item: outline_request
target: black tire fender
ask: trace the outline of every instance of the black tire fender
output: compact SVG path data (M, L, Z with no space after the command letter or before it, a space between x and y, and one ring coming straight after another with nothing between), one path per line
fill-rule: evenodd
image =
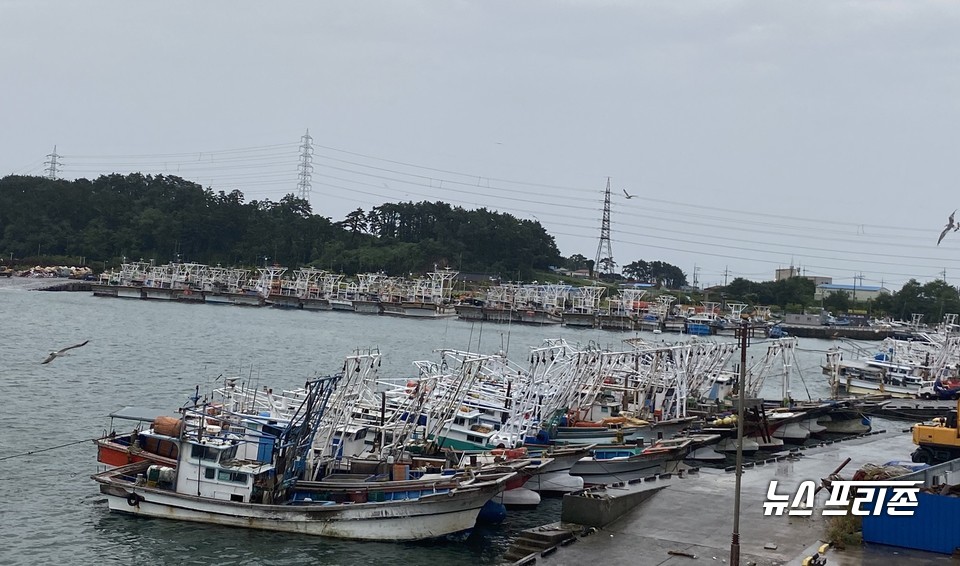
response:
M139 506L139 503L145 499L137 493L133 492L128 495L126 499L129 506L134 507Z

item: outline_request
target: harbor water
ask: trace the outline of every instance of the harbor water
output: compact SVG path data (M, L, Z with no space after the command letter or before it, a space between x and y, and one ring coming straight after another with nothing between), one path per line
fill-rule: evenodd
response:
M401 379L414 376L413 361L437 359L435 349L446 348L494 353L502 350L518 362L528 358L528 350L546 338L566 338L570 343L624 349L622 339L640 336L652 342L686 340L671 334L627 333L564 327L481 324L454 319L421 320L349 313L201 305L94 297L89 293L35 292L0 278L0 396L8 406L0 415L0 564L248 564L295 565L310 564L449 565L497 563L517 531L560 519L560 501L547 499L534 511L511 511L503 525L478 529L466 540L417 543L360 543L110 514L89 476L97 470L93 439L106 431L109 413L129 405L174 411L187 403L197 386L209 392L225 376L238 376L250 385L278 389L302 386L309 377L339 372L345 355L357 348L379 348L383 356L380 376ZM819 369L830 341L801 338L793 378L793 398L827 398L830 389ZM88 340L88 344L46 364L40 364L51 351ZM765 382L766 398L780 397L780 383ZM763 340L756 338L749 355L763 355ZM700 340L735 340L731 335Z

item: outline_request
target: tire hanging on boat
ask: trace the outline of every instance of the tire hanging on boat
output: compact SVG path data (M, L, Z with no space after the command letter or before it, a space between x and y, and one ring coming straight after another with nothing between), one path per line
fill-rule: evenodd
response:
M143 499L143 497L134 492L127 496L127 502L129 506L134 507L139 506L139 504Z

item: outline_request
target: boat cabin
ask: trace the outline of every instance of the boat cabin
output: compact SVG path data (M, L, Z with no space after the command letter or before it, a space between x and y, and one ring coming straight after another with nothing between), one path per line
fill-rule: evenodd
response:
M370 443L368 446L368 436L369 428L365 426L353 424L348 424L337 428L333 433L333 436L330 441L331 446L324 448L323 457L332 454L334 459L339 460L356 456L368 450L372 446L373 436L371 434L369 439Z
M241 460L237 460L238 442L216 438L198 442L191 440L184 441L176 473L176 489L178 493L242 503L261 502L263 490L269 479L274 476L274 469L272 465Z

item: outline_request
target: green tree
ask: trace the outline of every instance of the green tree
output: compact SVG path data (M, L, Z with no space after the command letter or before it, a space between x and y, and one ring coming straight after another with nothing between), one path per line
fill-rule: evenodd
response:
M574 271L587 268L589 260L584 256L580 254L573 254L562 262L567 269Z
M847 313L851 308L852 303L850 294L843 290L839 290L826 295L823 300L823 307L834 314Z
M366 233L368 228L368 222L366 214L361 207L348 214L343 221L339 222L338 225L346 229L353 234L360 233Z

